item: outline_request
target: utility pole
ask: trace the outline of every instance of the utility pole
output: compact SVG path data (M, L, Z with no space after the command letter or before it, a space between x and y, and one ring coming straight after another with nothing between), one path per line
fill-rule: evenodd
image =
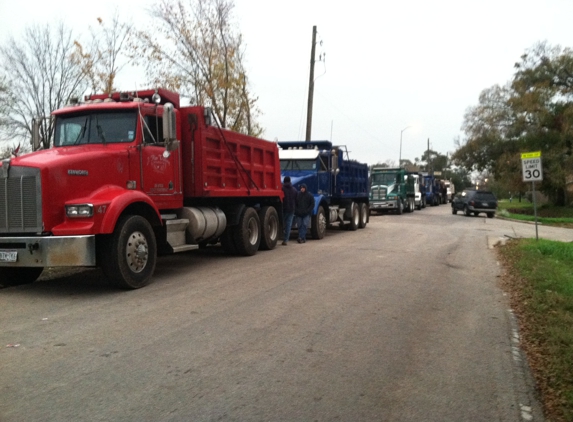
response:
M429 138L428 137L427 144L427 170L429 174L430 172L430 157L429 153L430 147L429 148L430 142ZM433 167L432 165L432 169L433 171Z
M317 27L313 25L312 42L311 55L310 68L309 89L307 111L306 141L309 142L311 139L312 115L313 103L314 81L315 50L316 42L316 37Z

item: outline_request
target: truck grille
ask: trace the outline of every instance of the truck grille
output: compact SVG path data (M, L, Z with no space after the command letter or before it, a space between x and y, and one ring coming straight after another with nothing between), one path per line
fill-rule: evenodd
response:
M375 200L384 200L386 199L386 195L387 189L385 188L377 187L373 187L371 192L372 194L372 199Z
M39 169L35 169L22 167L10 167L8 171L8 178L4 173L0 173L0 233L42 233L41 182Z

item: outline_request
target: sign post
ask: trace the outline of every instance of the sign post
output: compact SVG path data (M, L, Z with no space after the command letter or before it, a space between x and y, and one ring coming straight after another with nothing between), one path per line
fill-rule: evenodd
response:
M538 241L538 234L537 211L535 189L535 182L543 180L542 164L541 159L541 151L537 151L535 152L521 153L523 177L523 182L532 182L532 191L534 207L536 239Z

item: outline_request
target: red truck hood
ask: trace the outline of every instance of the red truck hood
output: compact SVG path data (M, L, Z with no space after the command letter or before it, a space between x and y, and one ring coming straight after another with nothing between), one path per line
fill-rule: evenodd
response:
M64 205L78 198L90 197L95 191L103 186L110 185L125 187L127 182L130 178L129 153L129 145L121 144L110 144L106 145L92 145L68 147L62 147L39 151L11 159L9 172L14 168L19 166L40 169L42 192L42 213L46 232L51 230L51 228L61 223L64 217Z

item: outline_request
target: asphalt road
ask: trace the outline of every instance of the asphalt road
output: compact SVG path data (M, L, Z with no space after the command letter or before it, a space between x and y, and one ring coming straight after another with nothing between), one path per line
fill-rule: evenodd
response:
M491 245L501 238L535 234L535 226L503 220L451 215L449 206L443 205L404 215L372 216L366 229L352 232L331 229L323 240L294 243L249 257L226 257L218 247L160 258L153 284L137 291L117 291L107 286L99 270L86 270L67 275L45 276L33 285L0 289L0 421L502 421L543 420L527 367L519 348L519 333L507 299L499 287L500 268ZM573 240L572 231L561 229L559 236ZM544 227L539 235L549 237Z

